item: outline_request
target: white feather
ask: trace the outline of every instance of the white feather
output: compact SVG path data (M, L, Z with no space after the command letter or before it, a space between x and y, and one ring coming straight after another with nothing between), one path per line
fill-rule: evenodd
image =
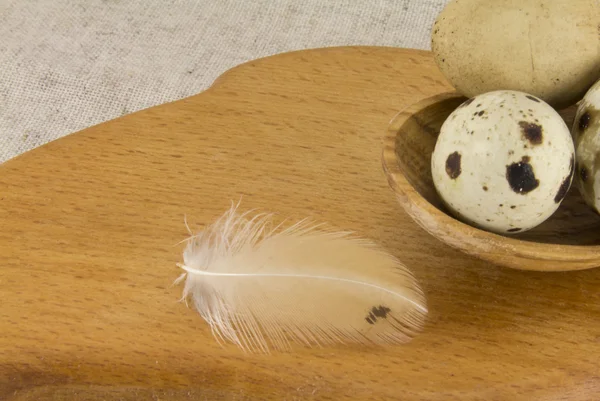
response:
M342 343L375 344L397 344L407 342L422 329L427 312L424 296L415 278L400 261L380 249L370 241L354 238L348 233L330 231L302 221L286 229L279 226L273 227L271 214L260 214L250 217L248 212L240 214L233 203L231 209L201 232L189 238L180 267L186 271L176 280L176 284L185 279L183 299L189 299L211 328L217 341L230 341L246 351L268 352L272 349L289 350L292 342L299 342L309 346Z

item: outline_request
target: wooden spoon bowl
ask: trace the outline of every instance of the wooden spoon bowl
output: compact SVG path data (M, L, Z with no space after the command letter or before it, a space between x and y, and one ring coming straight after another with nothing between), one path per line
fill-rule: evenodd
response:
M508 236L492 233L466 224L453 217L444 206L435 189L431 175L431 156L443 122L467 98L455 93L445 93L422 100L405 109L395 116L388 127L383 153L383 167L389 182L399 202L412 219L433 236L445 243L475 257L508 267L525 270L554 271L580 270L600 266L600 216L587 207L574 184L558 210L544 223L529 231L520 234ZM560 112L569 127L572 123L575 111L575 106Z

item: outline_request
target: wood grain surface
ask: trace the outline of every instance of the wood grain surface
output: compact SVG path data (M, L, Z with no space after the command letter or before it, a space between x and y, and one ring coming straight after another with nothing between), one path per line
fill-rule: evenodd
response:
M322 49L285 54L245 64L226 73L210 90L197 96L135 113L88 129L29 152L0 166L0 399L5 400L441 400L597 400L600 396L600 269L564 273L524 272L483 263L448 247L419 228L401 209L388 185L381 164L382 139L394 114L422 98L450 90L428 52L369 47ZM386 349L345 348L303 349L287 354L244 355L236 347L219 347L199 314L179 302L182 288L170 285L178 275L185 231L184 214L193 229L212 221L242 195L242 207L264 209L289 218L313 217L371 238L402 259L420 281L427 296L430 312L424 332L409 344Z

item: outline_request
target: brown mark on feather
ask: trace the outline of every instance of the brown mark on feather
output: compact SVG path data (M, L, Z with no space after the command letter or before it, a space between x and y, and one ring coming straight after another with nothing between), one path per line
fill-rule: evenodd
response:
M373 325L377 322L378 318L381 318L386 319L388 315L391 311L391 309L385 306L380 305L376 307L375 306L373 307L365 319L368 323Z

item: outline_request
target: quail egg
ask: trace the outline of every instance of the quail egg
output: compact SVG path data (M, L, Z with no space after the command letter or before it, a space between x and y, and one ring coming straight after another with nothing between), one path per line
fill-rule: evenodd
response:
M516 234L532 229L546 220L557 210L572 185L575 161L574 146L569 128L559 114L549 105L537 97L518 91L500 90L485 93L469 99L452 112L442 125L431 159L432 178L436 190L451 214L467 224L492 232L503 234Z
M600 213L600 80L590 88L578 106L576 115L572 130L572 134L575 142L576 152L576 163L577 169L576 180L576 184L585 202L596 211Z
M440 70L456 90L469 97L491 91L508 89L526 92L543 100L556 109L561 109L572 105L582 98L587 90L600 76L600 38L598 27L600 20L600 0L449 0L436 19L431 30L431 46L435 61Z

